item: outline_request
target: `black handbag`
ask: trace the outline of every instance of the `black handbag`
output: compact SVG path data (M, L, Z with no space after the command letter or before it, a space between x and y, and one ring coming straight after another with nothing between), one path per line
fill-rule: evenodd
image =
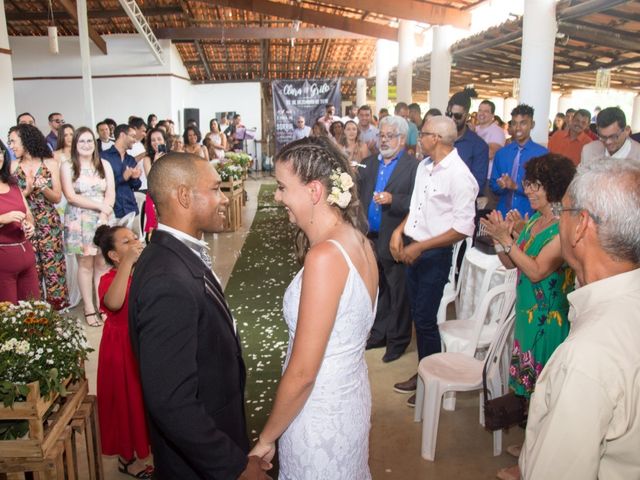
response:
M509 428L515 425L526 423L528 411L527 401L525 397L519 396L512 392L490 400L486 380L486 375L487 361L483 368L483 388L485 428L490 431L495 431Z

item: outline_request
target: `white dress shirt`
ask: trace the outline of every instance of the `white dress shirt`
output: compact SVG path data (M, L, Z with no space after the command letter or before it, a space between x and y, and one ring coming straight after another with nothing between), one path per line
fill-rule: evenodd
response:
M478 184L467 166L454 149L435 166L430 157L421 161L417 168L409 215L404 228L404 233L416 241L424 241L442 234L452 229L459 233L469 236L473 235L475 224L475 202L479 189Z
M605 151L605 157L622 158L627 158L631 152L631 139L627 138L623 144L621 148L612 155L609 152L605 147L604 153Z
M588 480L613 480L640 479L640 268L586 285L569 294L571 328L568 337L555 351L539 377L530 405L525 442L520 459L520 467L524 480L561 480L565 479Z

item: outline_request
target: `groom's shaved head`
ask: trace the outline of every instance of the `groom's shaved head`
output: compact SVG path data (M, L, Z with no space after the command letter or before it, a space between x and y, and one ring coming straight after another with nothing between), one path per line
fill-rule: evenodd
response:
M162 216L162 212L167 208L174 193L181 184L192 188L197 183L198 173L197 168L198 162L207 162L203 157L189 153L172 152L163 156L153 164L148 177L148 185L149 193L158 211L159 216Z

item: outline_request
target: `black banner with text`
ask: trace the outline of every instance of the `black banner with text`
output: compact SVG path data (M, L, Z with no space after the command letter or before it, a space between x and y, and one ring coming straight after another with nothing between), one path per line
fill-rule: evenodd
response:
M283 146L292 141L297 118L302 115L305 119L305 125L311 127L321 117L325 114L327 104L334 104L337 113L341 111L341 80L278 80L272 81L272 88L275 124L276 151L280 150Z

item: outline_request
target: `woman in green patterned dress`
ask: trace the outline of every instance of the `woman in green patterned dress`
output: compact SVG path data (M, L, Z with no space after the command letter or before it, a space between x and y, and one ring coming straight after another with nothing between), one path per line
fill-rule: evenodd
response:
M61 199L60 168L47 145L45 138L35 126L24 124L11 127L9 134L9 143L18 161L12 165L13 173L34 217L35 232L31 240L36 254L36 264L40 285L44 284L44 299L51 304L54 309L59 310L69 307L66 281L66 265L63 246L63 227L55 205Z
M548 154L529 160L525 166L524 189L536 214L526 221L516 241L514 231L518 226L518 219L512 214L503 219L500 213L495 211L482 221L497 247L500 260L506 268L518 268L519 272L516 290L516 315L514 331L514 343L510 371L510 388L518 395L528 399L534 391L536 381L544 366L558 345L564 341L569 331L567 317L569 306L566 295L574 289L574 273L562 259L558 234L558 222L552 211L552 204L560 201L575 173L575 168L569 159L559 155Z

